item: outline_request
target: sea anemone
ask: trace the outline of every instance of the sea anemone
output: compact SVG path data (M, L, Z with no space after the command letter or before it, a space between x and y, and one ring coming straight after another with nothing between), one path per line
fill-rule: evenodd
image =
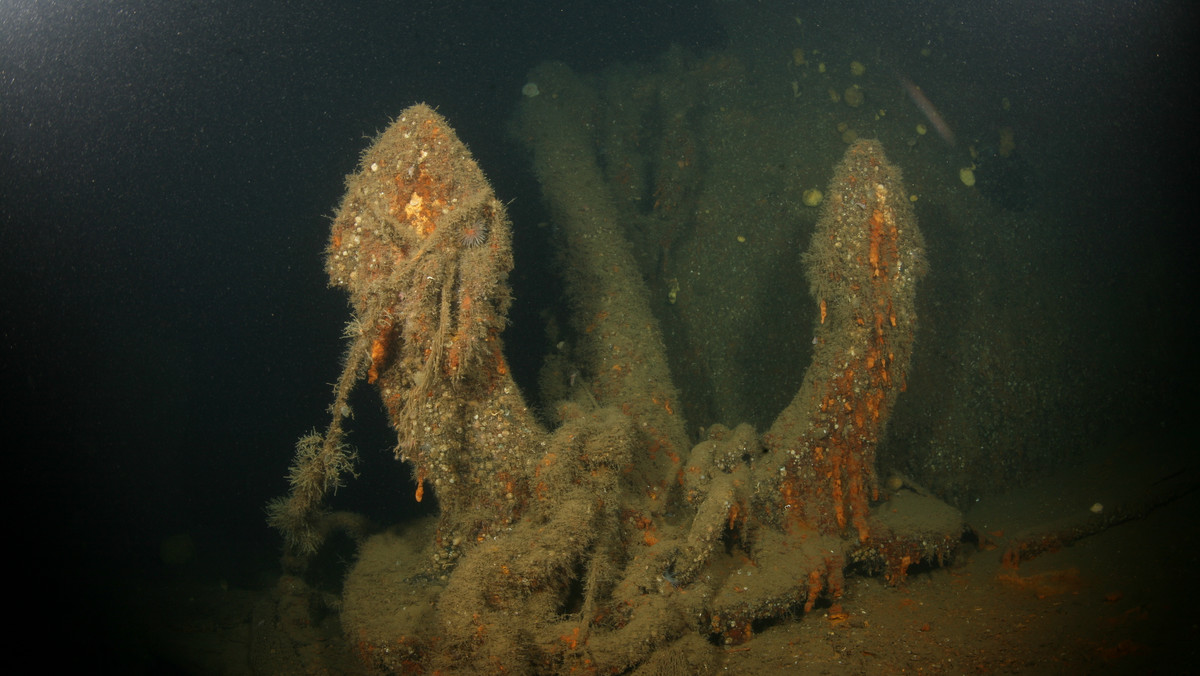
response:
M485 219L479 218L465 226L460 238L460 243L465 247L476 247L481 245L487 240L487 225Z

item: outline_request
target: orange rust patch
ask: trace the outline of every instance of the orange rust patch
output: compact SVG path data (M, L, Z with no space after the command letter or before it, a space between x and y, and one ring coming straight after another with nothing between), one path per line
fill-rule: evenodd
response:
M387 359L390 343L390 332L386 332L381 334L372 342L370 350L371 364L368 370L367 383L373 383L378 379L383 362Z

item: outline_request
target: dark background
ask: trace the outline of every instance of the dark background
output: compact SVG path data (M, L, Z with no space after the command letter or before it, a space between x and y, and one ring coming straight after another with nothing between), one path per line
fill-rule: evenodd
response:
M729 19L729 3L655 2L295 2L13 1L0 4L0 366L5 397L3 418L12 551L34 570L34 584L50 583L77 602L113 592L116 581L157 574L160 539L187 531L206 567L235 584L252 584L275 566L280 538L266 527L263 505L286 490L285 473L296 437L324 424L341 352L345 299L326 287L321 256L331 214L368 139L410 103L427 101L450 120L511 209L516 239L516 299L506 343L521 386L532 388L543 339L537 313L557 301L549 253L534 224L544 218L527 160L504 131L530 66L556 58L585 74L622 61L654 59L674 43L696 52L753 40L755 28ZM1191 62L1195 15L1181 3L988 3L960 10L947 3L876 7L866 2L803 11L834 28L888 32L899 46L906 31L937 25L944 49L975 50L980 78L1026 78L1044 97L1059 96L1080 114L1047 116L1046 125L1092 125L1101 133L1121 132L1111 155L1129 167L1077 166L1082 175L1120 170L1128 181L1108 181L1094 200L1099 214L1110 200L1132 215L1152 185L1156 212L1184 220L1126 225L1163 240L1178 238L1170 298L1179 329L1166 344L1183 352L1165 383L1189 383L1197 347L1178 342L1195 326L1196 307L1179 304L1193 278L1196 82ZM364 398L352 440L362 450L364 476L340 492L338 505L395 521L413 508L407 468L391 461L391 441L376 407ZM1075 26L1083 44L1067 42L1062 25ZM1178 395L1188 409L1196 391L1192 381ZM1112 184L1127 185L1127 194L1112 195Z

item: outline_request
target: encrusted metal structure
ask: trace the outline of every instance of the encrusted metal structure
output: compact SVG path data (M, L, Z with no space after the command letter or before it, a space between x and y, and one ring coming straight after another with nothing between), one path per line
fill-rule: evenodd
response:
M896 581L917 561L937 562L952 553L962 527L956 512L926 495L881 492L873 458L893 405L905 385L916 327L915 292L925 268L922 239L900 178L876 141L851 144L832 179L815 233L801 261L813 298L818 310L812 362L796 395L764 433L749 425L709 425L696 443L689 436L660 329L613 191L582 120L588 92L565 68L551 65L538 72L539 96L524 101L516 132L528 144L551 216L562 235L565 282L574 315L569 378L560 378L553 430L533 418L505 362L500 335L509 303L510 225L503 206L446 120L424 105L406 109L364 155L332 227L326 265L332 283L348 291L353 311L346 362L326 432L302 439L291 475L293 493L271 505L272 518L297 554L317 551L328 528L325 497L354 466L343 432L351 386L363 379L377 388L397 436L396 455L414 468L418 500L437 496L439 523L377 534L364 541L342 598L342 623L364 660L375 668L403 673L621 673L636 669L695 668L716 645L747 642L758 626L811 610L821 599L838 607L846 567L857 562ZM684 176L660 190L674 209L689 199ZM685 171L688 148L671 163Z

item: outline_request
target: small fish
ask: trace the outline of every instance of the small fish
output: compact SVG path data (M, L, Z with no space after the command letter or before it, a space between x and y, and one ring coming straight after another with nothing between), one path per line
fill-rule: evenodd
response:
M896 76L913 102L926 117L945 142L952 147L955 145L955 135L932 103L916 85L906 77L897 73Z

